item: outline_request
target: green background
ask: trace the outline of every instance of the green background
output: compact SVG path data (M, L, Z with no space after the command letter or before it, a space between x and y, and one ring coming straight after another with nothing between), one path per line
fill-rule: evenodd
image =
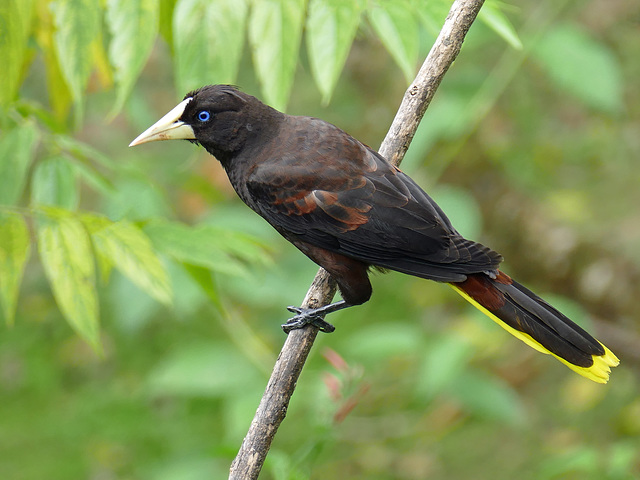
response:
M0 479L185 479L224 478L253 416L284 335L285 305L300 304L317 268L238 200L216 160L187 142L166 142L128 149L128 143L178 102L187 90L205 83L231 82L290 113L317 116L336 124L375 149L382 141L410 79L429 49L449 6L439 1L345 2L350 10L338 11L332 1L175 2L9 1L0 9L0 48L7 67L1 85L0 198L2 214L25 219L31 251L21 283L1 257L5 326L0 327ZM526 1L508 4L488 3L431 105L402 167L436 199L462 233L503 253L505 270L595 333L623 360L605 387L588 381L511 337L445 286L397 274L373 275L374 295L369 303L331 316L337 332L319 336L260 478L269 479L631 479L640 477L639 309L636 303L640 285L640 119L639 4L622 0ZM44 246L68 239L68 255L55 258ZM5 225L1 251L16 232ZM15 318L6 304L19 290ZM93 282L72 283L81 270Z

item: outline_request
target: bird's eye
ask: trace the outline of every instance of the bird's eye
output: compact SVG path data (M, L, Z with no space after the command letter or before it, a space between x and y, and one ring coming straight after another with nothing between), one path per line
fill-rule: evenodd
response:
M209 120L211 116L209 112L205 110L201 111L200 111L197 116L199 121L204 122L208 121Z

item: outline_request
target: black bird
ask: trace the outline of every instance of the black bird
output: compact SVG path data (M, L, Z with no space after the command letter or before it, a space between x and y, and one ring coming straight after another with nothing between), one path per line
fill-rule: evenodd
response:
M512 334L540 352L551 354L574 371L596 382L607 383L610 369L620 362L609 349L545 301L498 269L502 256L487 247L462 237L436 203L408 176L377 153L335 126L317 118L286 115L229 85L212 85L190 92L177 106L132 142L130 146L158 140L185 139L201 145L221 162L233 187L242 200L313 261L327 270L338 283L343 300L317 309L290 308L296 315L282 327L287 331L311 323L325 331L332 331L334 327L322 320L325 314L368 301L373 291L367 274L370 268L388 269L449 284L468 301Z

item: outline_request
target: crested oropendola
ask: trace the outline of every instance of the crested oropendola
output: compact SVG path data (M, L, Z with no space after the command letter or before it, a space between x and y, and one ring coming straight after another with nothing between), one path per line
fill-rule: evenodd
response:
M438 205L412 179L373 150L333 125L317 118L286 115L229 85L212 85L190 92L177 106L133 141L130 146L158 140L185 139L201 145L221 162L233 187L242 200L306 255L329 272L337 282L343 300L317 309L288 308L297 314L282 327L287 331L311 323L328 332L334 328L322 319L328 313L368 301L373 291L367 274L370 268L388 269L449 284L468 301L512 334L540 352L552 355L573 370L595 382L606 383L611 369L620 362L609 349L544 300L499 270L502 256L489 248L461 236Z

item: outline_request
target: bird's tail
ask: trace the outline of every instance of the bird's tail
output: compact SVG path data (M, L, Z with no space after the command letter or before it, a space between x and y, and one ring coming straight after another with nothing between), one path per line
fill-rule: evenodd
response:
M598 383L606 383L609 378L610 368L619 365L619 359L606 347L583 329L531 291L514 281L504 273L499 272L494 280L485 274L469 275L465 282L451 283L452 287L468 301L513 335L540 352L552 355L576 372Z

